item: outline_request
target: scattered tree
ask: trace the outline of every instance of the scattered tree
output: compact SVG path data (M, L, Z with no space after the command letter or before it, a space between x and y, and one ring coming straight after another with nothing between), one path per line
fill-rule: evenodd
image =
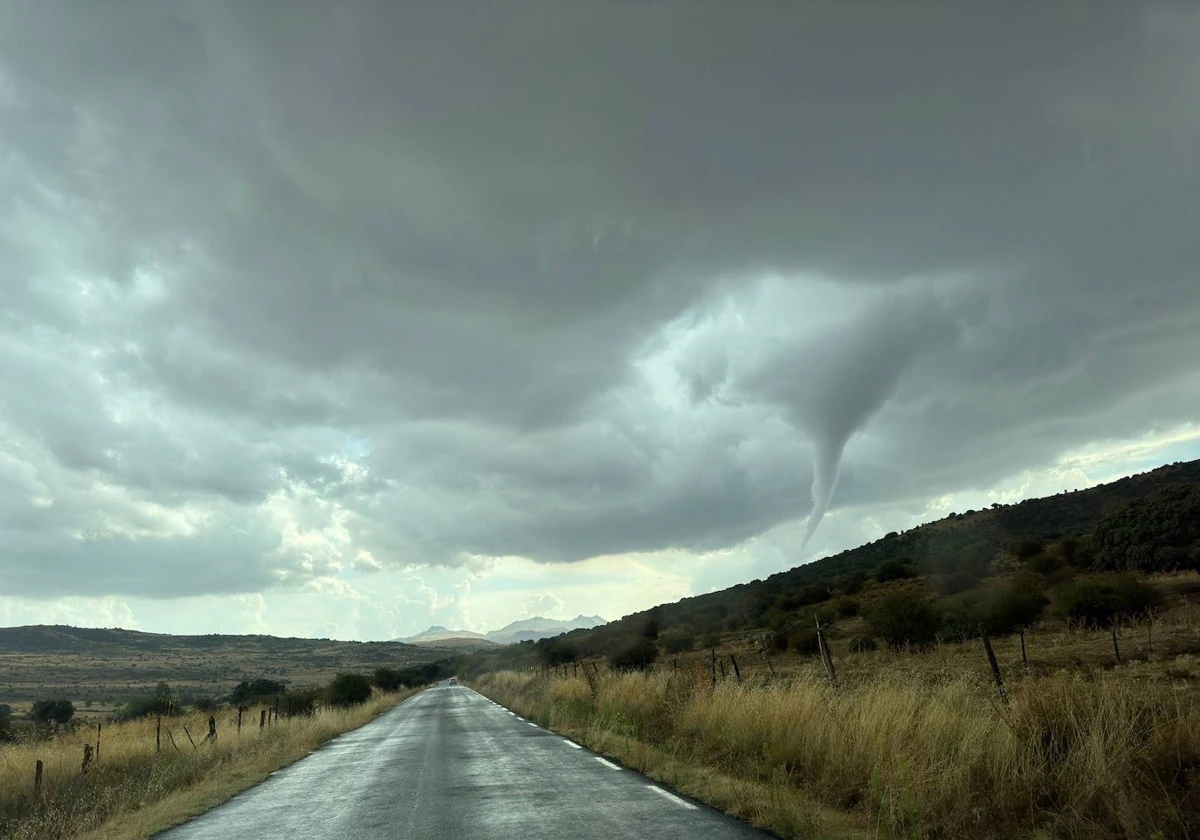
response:
M72 719L75 713L75 708L70 701L63 699L42 699L34 702L31 709L30 717L36 724L45 725L55 725L62 726L68 724Z

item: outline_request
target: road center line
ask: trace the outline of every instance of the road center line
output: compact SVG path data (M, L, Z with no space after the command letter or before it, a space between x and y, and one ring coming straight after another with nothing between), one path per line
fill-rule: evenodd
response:
M667 791L653 785L647 785L647 788L669 800L689 810L695 810L697 806L682 799Z
M598 756L594 759L605 766L615 770L620 770L619 766L612 763L602 757Z

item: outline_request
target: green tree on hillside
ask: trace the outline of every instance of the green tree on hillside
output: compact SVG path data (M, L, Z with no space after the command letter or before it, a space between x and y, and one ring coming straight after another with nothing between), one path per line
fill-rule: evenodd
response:
M1100 520L1093 535L1097 552L1095 567L1106 570L1152 572L1185 568L1200 569L1200 485L1184 485L1168 488L1136 501Z

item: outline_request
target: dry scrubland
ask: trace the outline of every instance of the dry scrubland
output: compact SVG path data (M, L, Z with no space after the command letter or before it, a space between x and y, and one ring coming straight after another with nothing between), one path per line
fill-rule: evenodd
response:
M263 677L286 682L292 690L324 686L341 671L368 672L378 666L406 668L455 655L453 651L393 643L370 643L315 639L287 639L259 636L173 636L132 631L53 627L0 628L0 701L21 712L36 699L62 697L74 702L79 716L103 716L135 697L152 693L157 683L165 681L178 691L189 695L223 697L239 682L250 677Z
M1122 664L1114 666L1109 634L1044 628L1029 638L1030 669L1021 668L1019 642L1013 638L996 641L1012 702L1001 704L979 643L949 644L920 655L882 651L850 654L846 642L834 643L840 687L833 690L818 659L790 656L773 661L779 677L770 681L763 660L740 650L744 682L737 684L726 656L727 678L714 687L702 653L660 662L651 673L611 673L601 664L547 674L508 671L485 675L474 684L481 692L529 717L577 739L679 789L788 838L887 837L1053 838L1187 838L1200 836L1200 664L1192 653L1200 626L1200 608L1186 602L1156 621L1152 642L1145 627L1122 631Z
M218 738L215 744L202 743L209 715L200 713L163 719L162 751L156 754L154 717L103 726L100 757L85 776L79 773L85 744L95 743L96 727L82 727L49 740L0 745L0 837L16 840L56 840L79 837L85 840L143 838L201 812L268 777L269 773L299 759L330 738L364 724L414 692L374 694L366 704L345 709L325 708L311 716L282 717L266 729L258 729L259 707L253 707L245 716L240 738L236 730L236 711L224 709L217 713ZM40 759L45 763L42 794L34 792L35 764ZM184 725L197 745L190 744Z

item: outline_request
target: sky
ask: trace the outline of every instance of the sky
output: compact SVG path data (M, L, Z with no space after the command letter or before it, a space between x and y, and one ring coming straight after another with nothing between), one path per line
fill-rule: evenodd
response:
M354 639L398 638L434 624L485 631L526 616L622 615L777 572L952 512L1063 491L1200 455L1200 10L1188 3L526 2L297 2L0 0L0 624L63 623L181 633L262 633Z

